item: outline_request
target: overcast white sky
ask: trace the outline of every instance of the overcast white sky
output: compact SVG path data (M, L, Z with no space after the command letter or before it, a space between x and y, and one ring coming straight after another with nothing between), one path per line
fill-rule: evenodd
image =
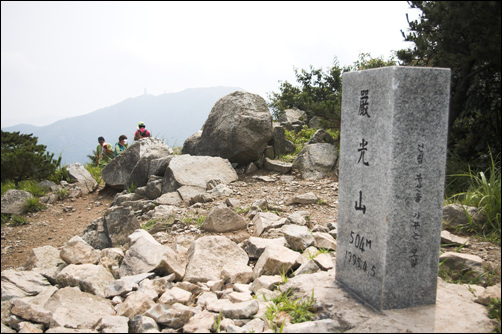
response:
M406 13L414 20L420 11L410 9L406 1L266 2L175 2L168 1L150 2L105 2L1 1L1 127L24 123L43 126L64 118L85 114L143 94L157 95L181 91L188 88L223 86L240 87L267 99L267 93L279 91L279 81L287 81L296 85L294 69L325 68L331 67L335 56L341 66L352 65L360 53L369 53L374 57L388 59L392 51L411 47L411 43L404 42L400 30L408 31Z

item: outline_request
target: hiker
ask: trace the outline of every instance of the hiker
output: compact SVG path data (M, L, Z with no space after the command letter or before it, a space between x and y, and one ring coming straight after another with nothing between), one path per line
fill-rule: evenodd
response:
M138 125L138 131L137 129L134 135L134 140L136 141L142 138L149 137L151 137L151 133L147 130L144 128L146 127L144 122L139 122Z
M112 145L108 143L106 143L104 137L100 136L98 139L99 144L98 145L96 149L96 162L97 166L104 166L108 164L114 156Z
M127 138L125 135L121 135L118 139L118 141L115 145L114 148L114 152L115 156L116 156L123 152L128 146L127 142Z

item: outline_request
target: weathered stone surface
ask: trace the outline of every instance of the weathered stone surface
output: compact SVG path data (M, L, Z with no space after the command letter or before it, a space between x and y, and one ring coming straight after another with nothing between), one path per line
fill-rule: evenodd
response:
M222 208L214 207L210 212L203 223L200 228L205 231L218 233L235 231L245 229L247 228L248 222L241 216L236 213L232 209L228 208Z
M11 189L6 191L6 192L1 198L1 214L15 214L19 215L26 212L25 206L26 200L33 197L33 195L27 191L14 189Z
M132 210L126 207L119 206L117 207L112 207L106 210L104 217L103 225L110 241L110 246L115 247L119 247L127 243L129 234L133 233L135 230L140 228L139 222L134 214ZM122 154L118 156L119 158Z
M35 296L51 285L48 280L39 273L31 271L22 271L11 269L1 271L1 300L4 301L20 297Z
M378 310L432 304L436 302L436 293L445 171L450 84L450 69L402 67L387 67L343 74L344 83L342 112L337 253L344 257L336 262L336 279Z
M227 159L232 163L247 164L256 160L263 154L268 142L272 137L272 117L265 100L258 95L245 92L235 92L222 98L216 102L203 126L201 135L190 138L189 144L184 144L182 154L217 156Z
M318 143L312 144L305 145L303 149L298 154L292 165L292 169L298 172L302 178L308 180L313 179L317 179L332 175L336 172L338 160L338 152L335 145L327 143Z
M255 279L262 275L279 275L288 273L290 270L294 270L300 266L300 254L288 248L273 244L268 246L258 260L253 271Z
M90 329L96 323L104 316L111 315L115 315L115 311L112 306L110 301L89 293L80 291L78 287L64 287L55 292L44 306L48 310L52 313L51 327L64 327L77 329L78 328Z
M66 263L71 264L85 264L83 263L97 264L99 260L101 255L101 251L95 249L86 242L79 236L75 236L68 241L64 247L60 250L60 256Z
M207 182L214 179L218 179L227 184L238 180L237 174L230 164L228 160L219 157L203 156L193 156L185 154L178 156L174 156L168 166L163 181L162 193L167 193L172 192L183 186L194 186L206 189Z
M93 192L97 189L98 185L95 179L85 167L79 163L76 163L67 165L66 166L70 179L70 183L76 183L81 190L84 195Z
M75 287L79 287L82 291L91 293L103 297L105 296L105 290L108 283L114 280L113 276L107 269L100 265L88 264L75 265L74 263L67 266L57 275L56 279L57 283L64 287L68 286Z
M473 220L476 225L483 225L484 221L486 221L486 215L479 209L474 207L461 205L462 204L449 204L443 207L442 216L442 220L450 227L464 226L469 224L469 217Z
M206 282L212 280L220 280L222 273L223 267L229 272L240 272L246 269L249 258L245 252L236 244L225 237L221 236L204 236L193 242L189 250L189 257L184 280L190 282Z
M290 224L288 224L281 227L281 231L283 232L284 236L288 243L290 248L294 250L301 251L305 250L308 247L314 245L315 239L309 230L306 226L302 226Z
M148 178L149 165L150 161L166 157L172 153L172 149L163 143L159 138L149 137L138 141L129 146L125 151L110 161L103 169L101 174L104 182L111 187L123 190L133 184L137 187L146 185Z

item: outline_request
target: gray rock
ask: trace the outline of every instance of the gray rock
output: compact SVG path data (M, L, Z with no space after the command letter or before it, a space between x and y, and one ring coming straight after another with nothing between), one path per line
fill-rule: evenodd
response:
M23 190L11 189L6 191L4 195L1 198L1 214L13 214L20 215L26 212L25 204L26 206L26 200L30 198L34 198L32 194Z
M216 102L203 126L200 137L190 138L189 144L184 144L182 151L183 154L214 156L222 157L233 163L246 164L256 161L263 154L268 142L272 139L272 117L265 100L258 95L245 92L235 92L222 98Z

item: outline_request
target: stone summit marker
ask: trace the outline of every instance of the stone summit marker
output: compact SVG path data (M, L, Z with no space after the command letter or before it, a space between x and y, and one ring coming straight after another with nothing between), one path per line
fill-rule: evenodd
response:
M434 68L400 67L395 66L354 72L343 73L343 81L338 225L338 235L336 269L336 281L365 302L379 310L435 304L437 287L444 184L445 174L450 83L450 69Z

